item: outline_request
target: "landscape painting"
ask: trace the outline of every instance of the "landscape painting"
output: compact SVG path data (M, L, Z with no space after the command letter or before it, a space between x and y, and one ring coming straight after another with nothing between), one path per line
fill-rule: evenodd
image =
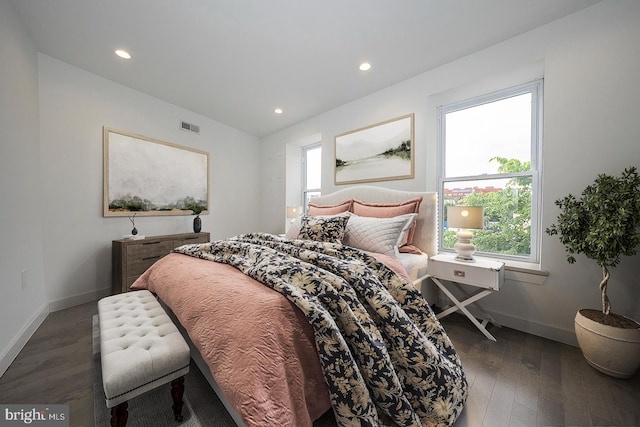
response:
M336 185L389 180L414 178L414 133L413 114L404 116L335 136L335 177L334 181Z
M208 213L209 199L209 153L202 151L134 134L105 127L103 133L104 161L103 171L104 177L104 216L130 216L134 213L138 216L173 215L190 215L194 213Z

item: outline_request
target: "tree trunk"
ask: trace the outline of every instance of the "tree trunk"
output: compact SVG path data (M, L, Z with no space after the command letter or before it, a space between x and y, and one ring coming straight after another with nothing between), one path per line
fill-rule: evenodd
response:
M607 287L610 274L606 266L602 266L603 275L603 279L599 286L601 291L602 299L602 310L605 315L609 315L611 307L609 299L607 295Z

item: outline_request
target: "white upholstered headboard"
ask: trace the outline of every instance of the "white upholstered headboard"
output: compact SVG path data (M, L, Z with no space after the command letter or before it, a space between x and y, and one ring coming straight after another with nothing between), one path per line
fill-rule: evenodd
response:
M319 206L328 206L335 205L350 199L356 199L368 203L399 203L422 196L423 199L419 209L413 243L416 246L431 257L437 254L437 193L433 192L415 192L395 190L381 187L371 186L354 186L341 189L333 193L313 198L312 203Z

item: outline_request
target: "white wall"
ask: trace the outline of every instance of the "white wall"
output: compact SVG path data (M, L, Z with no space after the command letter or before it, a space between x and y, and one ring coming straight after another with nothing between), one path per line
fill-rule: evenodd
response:
M640 68L640 50L636 47L640 36L640 2L633 0L606 0L575 14L333 110L263 139L263 230L279 232L286 193L283 182L272 179L284 167L285 145L314 134L322 135L323 161L323 193L329 193L337 189L333 182L333 135L408 113L415 112L416 174L414 179L378 183L387 187L406 190L437 191L436 108L441 99L482 93L533 79L539 71L545 77L543 163L543 207L542 230L553 223L558 212L552 201L570 192L578 194L601 172L617 174L626 166L640 166L640 88L637 72ZM551 273L543 284L525 282L512 275L501 292L484 300L483 306L505 325L574 344L573 319L579 307L600 307L598 285L601 274L596 264L579 256L577 264L570 265L565 261L564 250L557 238L542 234L542 258L540 268ZM640 271L638 267L640 256L624 259L614 271L609 287L614 311L640 320Z
M543 228L551 224L558 213L552 201L570 192L579 193L600 172L617 173L626 166L640 164L640 87L636 70L640 69L639 30L640 2L629 0L606 0L571 16L353 102L258 141L255 137L39 54L9 2L0 0L0 223L4 246L0 260L0 373L51 309L56 309L83 302L109 291L111 276L111 241L130 231L128 218L102 218L102 129L104 125L211 152L211 213L203 218L203 230L211 232L214 239L249 231L284 232L285 205L292 203L287 170L287 146L321 136L323 148L323 191L333 192L333 135L412 112L416 114L416 178L380 184L394 189L436 190L435 108L440 99L513 83L532 69L543 69L545 80L545 102L543 200ZM500 293L486 299L485 307L506 325L573 343L572 320L577 307L599 307L599 268L581 257L576 265L567 265L559 240L542 234L542 268L551 274L542 285L511 279ZM639 256L625 260L613 272L609 292L615 311L640 320ZM191 217L146 217L135 220L141 233L149 235L191 231ZM177 129L180 119L202 125L200 137ZM22 289L22 271L26 271L26 289Z
M38 54L41 162L43 209L39 214L43 230L42 235L47 296L53 310L90 300L109 292L111 284L111 241L129 233L132 227L128 217L102 217L103 179L103 152L102 129L107 126L210 152L210 214L202 216L202 230L211 232L213 240L259 229L259 140L255 137L152 97L102 78L42 54ZM192 232L193 216L170 216L166 217L138 217L135 222L140 234L153 235ZM181 120L200 125L201 131L199 135L179 130Z
M37 58L34 46L9 2L0 0L0 234L2 238L0 263L0 376L48 313L45 292L42 243L42 194L40 182L38 116ZM26 288L22 289L23 270L26 281Z

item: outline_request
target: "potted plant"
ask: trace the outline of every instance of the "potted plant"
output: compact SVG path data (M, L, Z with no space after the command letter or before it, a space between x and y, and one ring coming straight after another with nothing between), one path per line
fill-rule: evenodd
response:
M201 230L201 219L199 216L199 214L206 210L206 206L195 202L186 204L186 209L191 210L196 217L194 218L193 225L193 229L195 233L199 233Z
M603 276L600 286L602 302L602 310L580 309L576 315L575 322L576 336L586 360L595 368L609 375L621 378L629 378L634 374L640 364L640 324L633 320L611 312L611 306L607 293L607 287L610 274L609 269L618 265L623 255L628 256L635 255L640 242L640 178L635 167L625 168L619 178L600 173L594 183L586 188L579 199L570 194L554 202L561 210L556 223L545 230L550 235L558 235L567 252L567 262L576 263L575 254L582 254L595 261L602 269Z

